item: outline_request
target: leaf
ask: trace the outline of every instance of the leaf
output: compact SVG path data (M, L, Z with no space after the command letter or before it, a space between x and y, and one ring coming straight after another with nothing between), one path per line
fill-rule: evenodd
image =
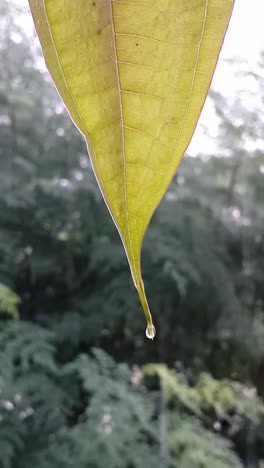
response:
M8 287L3 284L0 283L0 316L5 315L9 316L11 318L17 319L19 315L18 312L18 306L20 302L20 298Z
M74 122L86 139L92 166L103 196L121 237L131 269L131 273L143 307L147 322L147 337L153 338L155 333L141 275L140 256L143 237L151 217L173 176L181 158L189 143L206 96L233 6L233 0L124 0L29 0L36 28L42 47L47 66L55 84Z

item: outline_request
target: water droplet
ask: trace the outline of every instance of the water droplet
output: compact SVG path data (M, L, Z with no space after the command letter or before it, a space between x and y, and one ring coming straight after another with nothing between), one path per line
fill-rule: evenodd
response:
M153 340L155 336L156 332L155 327L152 325L148 325L146 329L146 337Z

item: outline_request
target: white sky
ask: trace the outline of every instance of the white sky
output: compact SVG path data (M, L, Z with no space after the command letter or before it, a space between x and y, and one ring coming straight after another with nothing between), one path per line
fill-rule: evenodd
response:
M264 0L236 0L233 12L219 59L213 80L212 87L227 97L237 95L241 89L245 89L245 86L249 86L249 82L247 82L240 77L234 75L235 69L227 64L226 60L235 57L246 62L244 63L243 70L255 71L260 57L260 52L264 50ZM210 153L214 151L215 147L214 139L209 139L203 132L203 127L208 128L211 135L217 136L217 123L215 120L210 100L207 100L204 107L197 127L191 143L188 149L188 154L195 155L200 152Z
M264 10L264 0L236 0L228 31L227 30L226 40L221 53L222 57L227 58L234 56L239 56L247 59L250 63L254 64L258 58L259 51L264 49L264 34L263 30Z

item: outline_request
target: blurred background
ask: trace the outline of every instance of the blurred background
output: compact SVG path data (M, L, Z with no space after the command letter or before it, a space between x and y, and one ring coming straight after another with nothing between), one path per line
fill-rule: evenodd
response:
M143 246L143 275L158 333L153 343L145 338L145 321L131 278L123 247L94 180L84 142L70 120L45 69L26 2L11 0L0 0L0 362L0 468L264 468L264 224L264 149L262 132L264 120L264 56L254 43L250 58L223 56L209 97L193 142L151 223ZM243 43L244 37L229 44Z

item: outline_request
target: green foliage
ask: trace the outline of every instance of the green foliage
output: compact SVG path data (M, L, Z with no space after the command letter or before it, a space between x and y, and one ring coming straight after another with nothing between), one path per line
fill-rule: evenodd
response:
M85 467L88 460L90 466L101 468L107 466L113 468L119 465L137 468L141 467L145 458L145 467L153 467L157 465L156 461L155 438L156 440L155 425L151 423L152 405L147 400L147 396L145 390L131 382L131 373L126 365L118 365L106 354L102 350L96 349L93 353L93 358L86 355L80 355L77 360L67 366L65 372L76 372L81 379L83 388L89 399L89 403L78 426L72 432L72 437L75 442L75 453L78 453L78 466ZM84 442L89 440L88 445Z
M165 402L165 410L168 414L167 419L167 442L169 450L169 457L173 466L189 467L194 466L205 468L213 466L222 467L242 467L241 462L232 451L232 444L225 439L229 435L232 439L238 434L242 432L250 420L251 426L251 431L253 426L261 431L261 425L264 419L264 405L255 393L255 389L244 386L237 382L226 380L218 381L208 374L201 374L196 383L191 385L187 381L185 376L160 364L147 364L143 370L147 379L151 377L158 377L161 391L161 396ZM150 388L154 383L149 382ZM169 412L166 408L171 408Z
M65 420L67 407L70 399L60 382L60 374L54 359L54 337L52 333L35 325L17 321L1 325L0 342L0 440L1 463L3 467L23 466L30 466L30 456L34 457L34 453L39 451L49 440L51 434L60 428ZM34 440L34 445L29 453L27 453L32 440Z
M156 438L154 427L151 422L152 406L147 402L145 391L131 382L131 374L126 365L118 365L101 350L94 350L92 358L81 354L76 360L60 369L54 361L54 336L44 329L33 325L18 322L5 327L0 336L1 364L0 385L1 393L0 436L1 466L23 468L34 465L42 467L49 466L71 466L86 467L89 460L89 466L101 468L106 464L110 467L118 467L119 460L123 460L123 466L141 467L143 455L147 457L147 466L151 467L155 466L155 454L148 442ZM65 453L61 451L61 445L70 446ZM34 447L28 448L34 437Z
M8 316L12 318L18 318L18 306L20 302L20 298L8 287L3 284L0 284L0 316L4 315Z
M197 468L228 468L242 468L241 462L233 452L231 444L222 438L205 429L197 420L190 418L183 421L177 417L172 418L171 424L175 427L169 432L168 443L171 453L172 467L191 468L195 466Z
M106 465L113 468L119 465L121 459L124 467L141 467L143 459L146 467L158 467L158 424L153 417L155 413L155 403L142 384L140 370L135 368L131 372L125 364L115 364L113 359L100 349L94 349L92 356L80 355L72 362L59 369L54 360L54 335L42 328L28 324L17 322L5 327L1 334L1 378L0 383L1 393L0 438L1 462L3 467L25 468L34 465L42 467L56 466L70 466L102 468ZM191 460L199 460L199 467L209 468L212 458L219 459L219 468L223 466L240 466L235 456L230 450L227 442L205 429L199 419L202 413L190 417L193 401L193 391L182 382L180 392L178 388L181 377L171 370L170 385L176 390L169 396L172 400L176 398L178 403L171 412L166 440L170 451L171 467L176 466L180 459L182 468L190 466ZM32 438L34 436L34 446L29 449ZM163 380L167 379L163 367L162 375Z

